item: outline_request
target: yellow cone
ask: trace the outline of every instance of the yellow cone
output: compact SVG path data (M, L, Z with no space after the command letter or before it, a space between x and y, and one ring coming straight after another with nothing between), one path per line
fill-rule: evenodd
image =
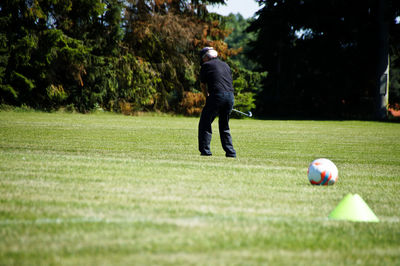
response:
M348 194L342 199L334 210L329 214L328 218L332 219L353 221L360 222L379 222L378 218L361 197L357 194L351 195L353 194Z

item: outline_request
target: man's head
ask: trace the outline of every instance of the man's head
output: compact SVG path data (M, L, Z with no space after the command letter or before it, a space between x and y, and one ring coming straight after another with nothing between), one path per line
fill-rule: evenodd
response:
M211 59L218 57L218 52L212 47L205 47L200 51L200 55L201 63L205 62Z

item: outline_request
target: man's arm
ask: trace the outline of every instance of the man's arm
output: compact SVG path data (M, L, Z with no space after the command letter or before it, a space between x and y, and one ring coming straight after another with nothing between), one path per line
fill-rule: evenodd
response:
M202 83L201 81L200 86L200 87L202 91L205 96L205 97L209 96L209 93L208 92L206 83Z

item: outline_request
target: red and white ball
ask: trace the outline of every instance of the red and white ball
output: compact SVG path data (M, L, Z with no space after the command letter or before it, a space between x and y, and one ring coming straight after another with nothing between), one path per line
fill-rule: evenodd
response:
M308 169L308 178L311 184L316 185L331 185L335 184L338 179L338 170L336 166L333 162L328 159L322 158L313 161L310 165Z

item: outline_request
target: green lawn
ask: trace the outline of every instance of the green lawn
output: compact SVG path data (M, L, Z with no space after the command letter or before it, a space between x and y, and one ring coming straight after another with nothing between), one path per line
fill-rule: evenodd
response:
M132 117L109 114L81 115L77 114L22 112L4 112L0 113L0 265L266 265L400 265L400 124L352 121L285 121L231 120L232 135L239 158L225 158L219 140L217 120L214 124L213 157L200 157L197 148L197 118L162 116L146 116ZM363 223L328 220L328 215L347 193L358 193L380 219L380 223ZM339 182L332 187L318 187L310 185L307 178L307 169L311 160L322 157L331 159L339 169Z

